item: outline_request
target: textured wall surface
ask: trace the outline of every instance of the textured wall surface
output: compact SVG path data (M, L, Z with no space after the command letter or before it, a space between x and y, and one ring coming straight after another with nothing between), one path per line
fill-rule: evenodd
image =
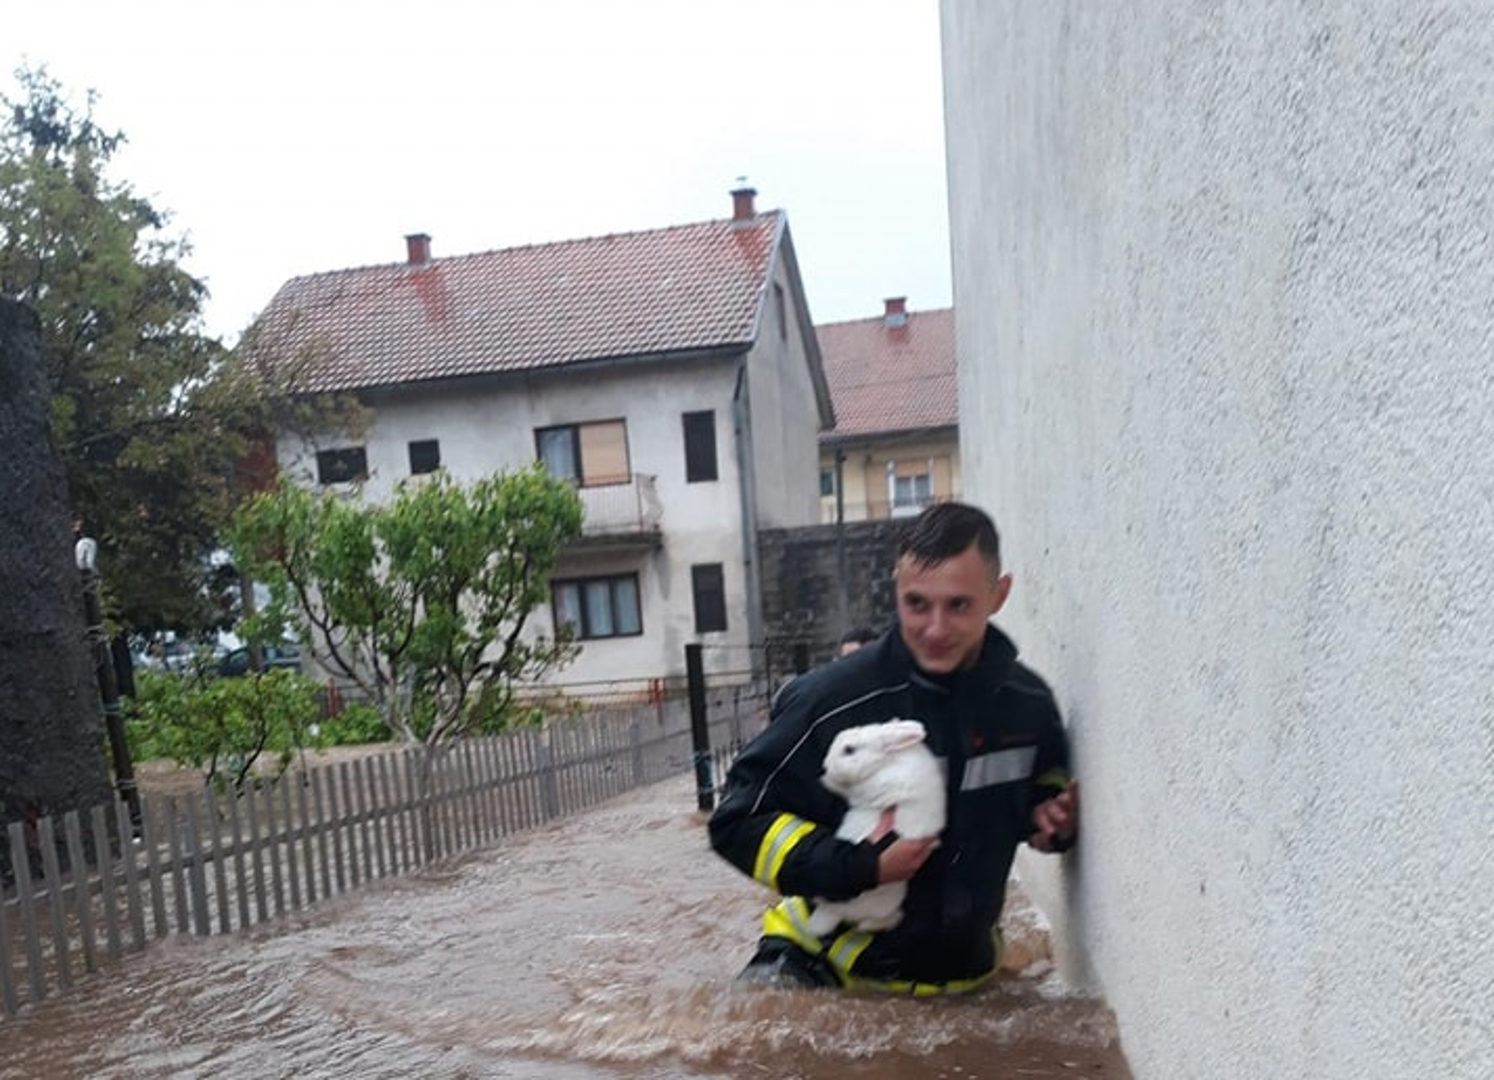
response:
M812 665L834 658L840 637L850 629L863 626L881 631L892 624L897 614L891 576L896 559L897 531L906 522L886 520L848 523L838 529L833 525L763 530L759 535L763 590L763 638L770 677L794 670L795 649L800 649Z
M1051 898L1069 969L1092 980L1114 1006L1137 1079L1489 1077L1494 1066L1494 550L1494 206L1494 22L1484 4L1353 5L943 1L944 54L955 292L967 495L996 512L1018 583L1003 621L1057 691L1073 731L1085 798L1085 841L1057 875L1027 859L1021 871Z
M82 582L75 562L72 517L63 468L47 429L48 395L34 312L11 299L0 298L0 507L0 660L0 824L104 804L111 798L106 774L99 688L85 634ZM0 842L0 880L8 876L8 845Z

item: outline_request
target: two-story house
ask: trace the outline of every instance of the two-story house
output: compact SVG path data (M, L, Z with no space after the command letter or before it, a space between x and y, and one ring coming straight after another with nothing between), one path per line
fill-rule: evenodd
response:
M909 313L903 296L885 300L883 316L823 325L816 330L836 417L835 428L820 434L820 470L821 522L872 521L915 514L932 502L958 497L960 486L957 380L952 309Z
M831 402L784 211L757 211L752 188L737 189L730 218L645 231L438 258L425 234L408 236L404 262L299 276L280 288L262 316L251 347L269 363L292 363L310 355L308 393L352 392L367 406L372 420L359 443L281 435L276 449L281 468L315 486L361 481L364 498L384 499L400 479L442 468L460 481L538 460L576 484L586 512L582 537L564 550L552 578L552 605L531 617L530 630L547 634L566 622L582 645L580 657L553 680L573 684L631 682L680 674L686 643L703 642L707 671L719 675L752 671L761 618L757 531L812 523L818 518L817 433L834 423Z

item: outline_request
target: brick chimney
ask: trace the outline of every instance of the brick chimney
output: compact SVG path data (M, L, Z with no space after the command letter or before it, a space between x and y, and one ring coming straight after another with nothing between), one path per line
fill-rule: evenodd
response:
M431 261L430 235L423 233L413 233L405 236L407 248L407 262L411 265L422 265Z
M731 193L733 200L733 222L745 222L753 220L755 214L754 199L757 191L746 183L744 178L739 178L738 185Z
M894 297L885 299L884 326L889 329L895 329L905 327L908 320L908 314L906 308L906 297Z

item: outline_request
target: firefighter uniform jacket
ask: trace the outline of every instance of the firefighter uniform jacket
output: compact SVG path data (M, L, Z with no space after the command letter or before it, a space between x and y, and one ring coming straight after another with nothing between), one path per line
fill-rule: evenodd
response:
M849 656L797 677L778 695L768 727L743 750L728 772L723 799L708 823L712 847L731 864L784 897L764 918L764 935L788 938L831 964L843 982L925 994L968 989L991 975L999 959L998 923L1015 848L1032 833L1032 810L1039 802L1062 791L1068 782L1068 743L1050 690L1038 676L1016 660L1016 647L992 626L976 665L948 676L929 676L918 669L896 629ZM875 935L846 927L819 940L805 928L814 897L842 901L876 885L879 852L869 840L855 843L834 836L847 805L820 782L824 756L835 734L844 728L901 717L923 722L930 748L946 767L948 823L929 859L909 883L901 923Z

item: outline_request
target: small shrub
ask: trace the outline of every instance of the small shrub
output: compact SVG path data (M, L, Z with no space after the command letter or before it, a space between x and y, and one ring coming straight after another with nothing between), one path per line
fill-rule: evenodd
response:
M144 672L137 676L137 696L126 703L126 729L132 755L137 761L163 757L203 771L207 781L242 790L256 774L281 775L301 751L322 748L326 740L318 721L319 686L293 670L275 670L236 679Z
M379 710L368 704L355 704L344 707L336 716L320 722L321 734L328 744L338 746L390 742L394 736Z

